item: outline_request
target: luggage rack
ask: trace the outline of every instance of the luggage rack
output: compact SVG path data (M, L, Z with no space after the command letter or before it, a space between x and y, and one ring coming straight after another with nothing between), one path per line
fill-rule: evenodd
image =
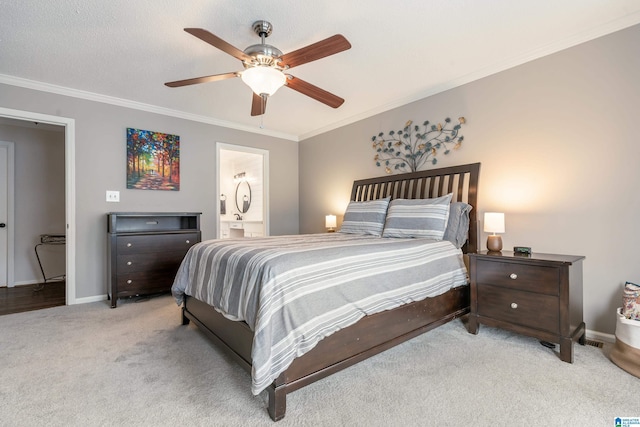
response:
M55 279L62 280L66 280L66 274L63 274L50 277L46 276L38 251L38 247L44 245L66 245L66 236L63 234L41 234L40 237L40 243L36 244L34 249L37 259L44 281L43 285L36 285L35 290L41 290L47 282Z

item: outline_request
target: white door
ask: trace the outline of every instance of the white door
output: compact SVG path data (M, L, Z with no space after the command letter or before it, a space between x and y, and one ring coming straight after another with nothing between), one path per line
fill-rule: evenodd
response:
M13 259L12 252L12 226L13 192L12 188L13 184L13 166L14 148L13 143L0 141L0 286L12 286L12 263Z

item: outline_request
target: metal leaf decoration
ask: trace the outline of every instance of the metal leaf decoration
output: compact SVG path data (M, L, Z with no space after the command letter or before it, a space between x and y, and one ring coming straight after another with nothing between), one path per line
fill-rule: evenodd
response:
M395 171L402 172L409 170L413 172L418 171L428 162L433 165L437 164L437 154L441 149L447 156L451 151L451 147L455 150L460 148L464 138L459 132L462 126L467 120L463 117L458 117L458 124L452 125L450 117L444 120L444 124L440 123L432 124L428 121L423 122L422 127L414 124L411 120L407 121L403 129L396 131L392 130L387 133L381 132L376 136L372 137L372 147L376 152L374 159L378 167L384 167L387 174Z

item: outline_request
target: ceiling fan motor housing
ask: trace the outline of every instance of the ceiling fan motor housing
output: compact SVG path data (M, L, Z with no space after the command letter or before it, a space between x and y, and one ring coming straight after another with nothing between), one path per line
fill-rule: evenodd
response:
M283 54L281 51L273 46L265 44L258 44L247 47L244 51L244 53L250 56L254 59L255 63L244 63L245 68L252 66L258 65L271 66L275 66L278 58L280 58Z
M277 59L283 55L282 51L272 46L265 43L265 38L269 36L272 33L273 27L270 22L264 20L260 20L253 23L252 27L254 32L261 37L261 44L257 44L247 47L243 52L254 59L248 63L246 61L243 63L245 68L256 66L267 66L276 68L277 64Z

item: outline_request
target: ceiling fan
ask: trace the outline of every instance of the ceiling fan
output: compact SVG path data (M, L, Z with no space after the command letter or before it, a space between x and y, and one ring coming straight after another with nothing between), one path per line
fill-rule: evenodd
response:
M169 82L164 84L169 87L178 87L239 77L253 90L253 95L251 111L252 116L265 114L267 97L272 95L283 85L325 104L333 108L337 108L344 103L344 99L291 75L285 73L291 68L323 58L349 49L352 45L341 35L336 35L286 54L273 46L265 44L265 39L271 34L273 27L269 22L262 20L253 23L252 28L261 38L261 43L249 46L243 52L208 31L198 28L184 28L185 31L230 55L242 61L245 70Z

